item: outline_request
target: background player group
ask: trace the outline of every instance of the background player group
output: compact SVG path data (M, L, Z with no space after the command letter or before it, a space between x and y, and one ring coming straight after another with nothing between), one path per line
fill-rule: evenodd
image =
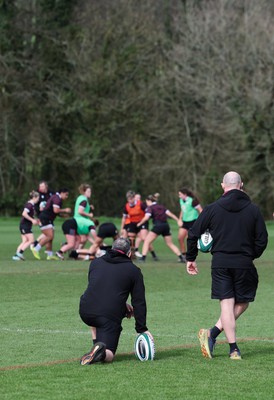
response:
M126 193L126 203L123 210L120 233L112 222L106 222L100 225L98 221L94 216L94 208L90 201L92 190L90 184L80 184L79 189L79 195L76 199L73 214L73 218L69 218L72 212L71 208L63 208L63 201L68 198L69 192L67 188L62 188L56 193L49 189L47 182L41 181L37 191L32 191L29 195L29 199L24 205L19 228L21 235L21 241L12 260L24 261L24 252L29 246L36 259L41 259L41 249L45 248L46 260L64 260L66 253L73 259L89 260L102 255L110 247L105 244L103 239L110 238L115 239L121 237L130 239L132 259L137 258L140 262L144 262L149 251L154 261L159 261L152 244L158 236L162 235L166 244L178 258L178 262L185 263L186 245L185 243L189 229L194 223L202 209L196 196L186 188L179 189L180 215L178 217L159 202L159 194L148 195L145 201L141 201L141 196L132 191ZM57 252L53 253L54 227L54 220L58 216L67 218L61 227L66 239ZM174 219L178 225L178 234L179 248L173 242L168 218ZM41 232L40 236L35 240L32 230L32 225L39 225ZM151 219L153 227L149 230L149 219ZM142 253L138 250L143 241Z

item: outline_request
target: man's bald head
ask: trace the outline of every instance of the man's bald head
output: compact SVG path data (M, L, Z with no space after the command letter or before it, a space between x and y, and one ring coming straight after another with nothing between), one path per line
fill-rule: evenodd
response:
M225 192L234 189L239 189L239 191L242 187L242 182L241 177L238 173L234 171L230 171L224 175L222 183L222 187Z

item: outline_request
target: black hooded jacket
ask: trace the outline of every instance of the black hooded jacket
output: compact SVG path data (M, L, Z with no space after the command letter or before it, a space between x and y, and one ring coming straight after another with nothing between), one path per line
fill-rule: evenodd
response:
M187 243L187 253L186 257L187 261L195 261L198 251L197 244L198 239L208 228L213 238L213 245L211 250L212 256L212 268L224 267L229 268L248 268L253 266L253 259L260 257L267 245L268 236L264 220L258 207L252 203L248 195L241 190L233 189L225 193L215 202L205 207L192 227L189 231Z
M126 301L131 294L131 303L134 310L135 324L135 328L138 334L147 330L146 323L146 310L145 290L142 273L140 269L132 263L129 257L124 254L114 250L110 250L105 256L98 258L91 262L89 269L88 280L88 286L80 300L80 315L84 315L103 316L121 323L122 319L126 316Z

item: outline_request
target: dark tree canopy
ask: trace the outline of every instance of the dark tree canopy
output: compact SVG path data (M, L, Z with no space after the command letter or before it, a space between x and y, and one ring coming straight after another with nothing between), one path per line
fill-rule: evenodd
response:
M15 215L21 207L31 189L36 188L40 179L46 179L54 189L67 185L72 192L71 201L76 197L79 183L88 182L93 186L93 201L97 214L120 215L126 191L132 189L145 195L158 191L161 195L161 201L178 213L178 189L184 185L196 192L204 206L221 194L220 180L226 171L235 170L241 174L248 194L262 209L268 219L272 214L274 203L274 79L274 24L274 6L272 0L222 0L217 2L212 0L153 0L148 2L129 0L8 0L0 3L0 195L0 211L2 215Z

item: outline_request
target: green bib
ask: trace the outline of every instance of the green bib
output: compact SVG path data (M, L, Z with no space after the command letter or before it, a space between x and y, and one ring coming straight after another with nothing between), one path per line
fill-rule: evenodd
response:
M199 213L192 205L192 201L194 200L190 197L187 197L185 201L181 199L180 200L180 205L183 215L182 219L185 223L186 222L192 221L197 219L199 215Z

